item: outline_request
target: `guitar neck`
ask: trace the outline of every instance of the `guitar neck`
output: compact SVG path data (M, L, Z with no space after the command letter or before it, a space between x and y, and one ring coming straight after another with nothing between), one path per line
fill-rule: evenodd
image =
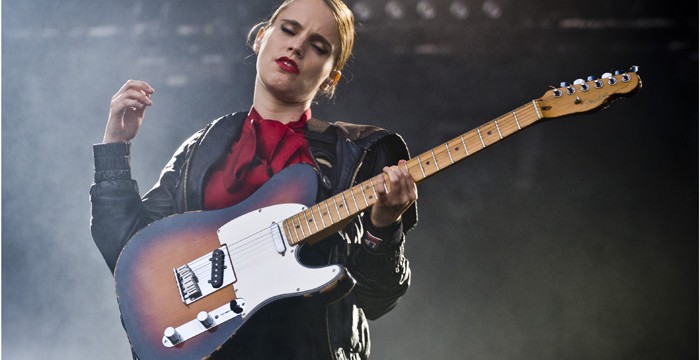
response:
M486 148L540 120L542 116L536 100L522 106L419 155L410 159L403 164L413 179L417 183ZM350 219L369 208L376 202L377 196L378 176L387 176L380 174L367 180L306 209L295 215L283 221L282 230L291 246L306 242L313 243L319 241L344 227Z
M538 121L543 118L536 101L533 101L482 125L408 160L405 165L415 182L419 183L425 179L457 163Z

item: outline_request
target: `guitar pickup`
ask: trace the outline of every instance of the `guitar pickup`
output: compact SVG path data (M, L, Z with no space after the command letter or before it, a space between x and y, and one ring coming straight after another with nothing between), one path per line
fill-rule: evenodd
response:
M173 270L182 301L188 305L212 293L225 286L233 284L237 281L229 253L226 245L224 245L214 251L181 266Z

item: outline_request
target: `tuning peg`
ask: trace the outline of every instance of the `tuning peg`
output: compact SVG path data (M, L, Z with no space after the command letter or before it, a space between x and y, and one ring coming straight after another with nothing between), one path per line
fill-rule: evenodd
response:
M584 92L589 90L590 86L582 79L578 79L574 81L575 86L576 85L579 85L581 90L584 91Z
M554 97L559 97L563 94L562 93L559 89L554 87L555 86L551 86Z
M611 73L607 72L603 74L602 74L601 78L605 79L608 78L612 77L614 75Z
M597 78L595 77L591 75L590 74L587 78L587 81L593 81Z
M630 67L629 72L637 73L639 69L639 66L634 65Z
M619 75L625 73L624 71L620 70L615 70L614 73L614 75Z
M567 94L571 95L572 94L575 92L575 89L570 83L566 82L561 82L561 87L565 87L567 90Z

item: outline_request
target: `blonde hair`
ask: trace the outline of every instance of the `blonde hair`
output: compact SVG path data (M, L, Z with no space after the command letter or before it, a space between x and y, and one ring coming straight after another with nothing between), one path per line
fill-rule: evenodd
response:
M333 71L341 71L348 61L352 53L355 37L354 16L352 12L342 0L323 0L334 15L338 30L340 40L339 49L335 57L334 66ZM256 35L260 29L265 29L272 25L278 17L281 12L295 0L285 0L274 12L270 18L253 26L248 34L248 43L252 48ZM323 87L320 91L329 98L333 96L335 90L335 86Z

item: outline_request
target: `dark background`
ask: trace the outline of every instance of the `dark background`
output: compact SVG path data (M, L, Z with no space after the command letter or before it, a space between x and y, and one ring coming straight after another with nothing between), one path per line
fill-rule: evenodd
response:
M458 19L449 12L452 0L433 0L434 18L421 18L416 9L431 9L415 0L399 0L388 6L403 6L403 19L390 19L385 0L365 1L369 12L358 31L357 48L333 101L320 100L313 115L324 119L371 123L402 133L415 155L541 96L552 84L638 65L644 86L636 96L617 101L604 111L540 123L419 185L420 225L409 236L406 250L412 266L412 287L396 309L372 324L373 359L685 359L698 357L698 2L680 2L679 5L651 0L518 2L513 0L465 0L468 11L466 19ZM15 0L2 2L2 356L6 359L124 359L128 357L128 343L119 322L114 283L90 236L88 190L92 179L91 145L101 140L110 98L131 77L148 81L157 90L140 135L133 141L133 174L145 192L180 141L219 115L250 108L255 59L245 46L246 31L272 10L276 2L268 1ZM357 0L347 3L365 14ZM492 18L485 11L500 6Z

